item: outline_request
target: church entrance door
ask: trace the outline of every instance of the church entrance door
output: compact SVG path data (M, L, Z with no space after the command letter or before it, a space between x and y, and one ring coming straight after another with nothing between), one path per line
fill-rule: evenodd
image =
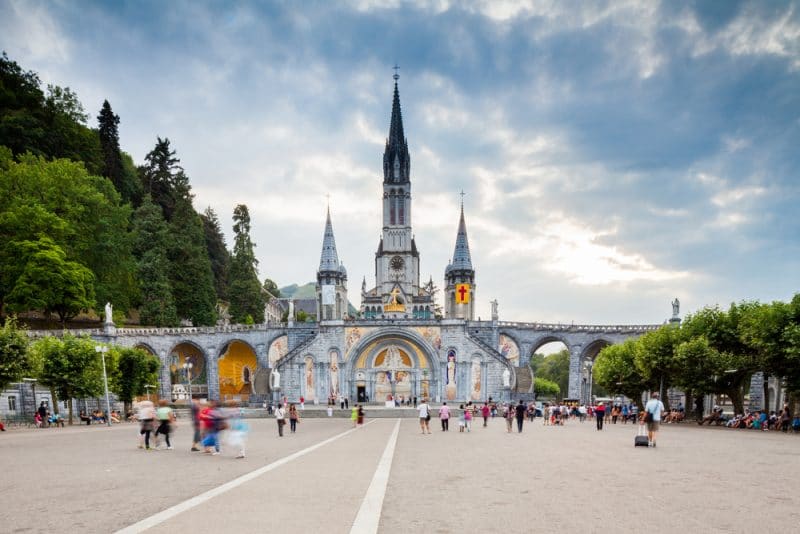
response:
M366 386L364 385L360 385L358 386L357 387L357 402L361 403L365 403L367 399L366 398Z

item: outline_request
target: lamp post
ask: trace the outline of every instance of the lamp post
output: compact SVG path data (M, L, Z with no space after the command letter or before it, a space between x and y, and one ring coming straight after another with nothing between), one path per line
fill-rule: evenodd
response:
M590 361L585 362L585 366L588 372L588 396L587 403L592 405L592 396L593 374L592 370L593 368L593 363L594 362Z
M182 366L185 371L187 375L188 387L189 402L191 405L192 397L191 371L194 365L190 362L185 361Z
M154 385L151 385L147 384L143 386L146 390L147 398L148 401L150 401L150 390L151 388L155 388L158 386Z
M31 384L33 399L33 413L32 417L36 417L35 416L37 409L35 391L35 384L37 381L37 379L31 378L23 378L23 382L27 382ZM23 402L22 409L24 415L24 397ZM43 426L44 424L46 422L43 422ZM24 393L24 386L23 391Z
M96 345L95 348L96 352L100 353L102 358L103 372L107 409L106 420L109 427L111 426L111 416L110 401L109 396L107 375L105 361L105 355L108 351L108 346L102 345Z

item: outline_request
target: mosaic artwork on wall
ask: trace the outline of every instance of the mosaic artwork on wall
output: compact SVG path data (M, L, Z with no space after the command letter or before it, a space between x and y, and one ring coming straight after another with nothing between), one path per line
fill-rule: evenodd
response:
M499 342L498 351L515 366L517 366L519 361L519 349L515 341L511 338L503 334L499 335Z
M470 377L471 376L470 384L471 386L470 399L474 401L481 400L481 362L479 357L475 357L472 361Z
M329 396L334 398L338 397L340 393L339 380L338 351L332 349L329 354L330 363L329 364Z
M446 375L445 396L447 400L455 400L457 394L456 375L456 353L454 349L450 349L447 354Z
M440 328L436 327L417 327L416 329L419 334L438 351L441 349L441 339Z
M305 393L304 398L305 402L311 402L315 399L314 378L314 366L313 359L308 355L305 359Z
M285 356L288 352L288 336L284 335L277 338L271 344L268 352L268 356L270 367L272 367L276 361Z
M359 327L354 327L350 328L345 328L345 340L346 344L345 349L345 358L349 357L349 353L352 347L356 345L360 340L362 336L362 333Z

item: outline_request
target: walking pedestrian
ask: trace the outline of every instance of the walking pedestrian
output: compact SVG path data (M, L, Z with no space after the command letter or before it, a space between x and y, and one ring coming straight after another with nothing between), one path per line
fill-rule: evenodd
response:
M515 416L515 409L511 403L506 403L504 407L503 414L505 421L506 421L507 433L511 433L513 428L513 423Z
M249 425L243 419L241 409L231 401L229 410L228 411L229 429L227 442L231 447L238 448L239 452L236 456L237 460L245 458L247 435L249 431Z
M518 433L522 432L525 416L526 408L522 400L520 399L515 409L515 413L517 422Z
M416 410L417 408L417 398L415 395L413 398L413 405Z
M463 433L465 428L466 423L465 418L465 408L463 404L462 403L459 407L459 432Z
M445 401L440 408L438 414L440 419L442 430L443 432L449 431L449 426L450 410Z
M647 422L648 440L648 447L656 447L656 436L659 429L661 418L661 414L664 410L664 404L660 401L658 392L653 392L650 399L645 406L645 421Z
M603 425L605 414L605 407L603 402L599 402L595 407L594 411L596 418L596 426L598 431L601 431L603 429Z
M489 402L485 402L483 406L481 408L481 414L483 418L483 427L487 427L488 420L490 413L490 409L488 403Z
M790 409L788 403L785 403L782 410L780 415L779 420L780 427L783 433L787 433L792 421L792 414Z
M474 412L473 406L470 400L465 407L464 412L465 428L467 432L471 432L471 423L473 418Z
M166 399L161 399L159 402L159 407L156 411L156 418L159 423L159 425L155 433L155 448L159 450L159 434L164 435L167 448L168 451L174 449L171 445L170 440L171 427L175 420L175 416L171 407L169 407Z
M139 448L145 448L146 450L150 450L150 436L153 429L153 424L155 416L155 410L152 401L142 401L139 406L140 433ZM142 441L142 436L144 437L143 442Z
M417 408L419 413L419 418L422 434L425 434L427 429L427 434L431 434L429 426L430 416L430 407L427 403L425 398L421 398L422 401Z
M364 411L363 405L358 404L357 407L357 424L359 425L363 425L364 421L365 412Z
M204 447L204 452L214 455L219 455L221 451L220 442L220 433L228 427L226 421L227 415L224 411L220 409L217 402L212 400L209 403L208 411L206 413L206 433L202 443Z
M351 419L353 427L354 428L356 428L357 424L358 414L358 404L354 405L351 411Z
M278 430L279 437L283 437L283 431L285 424L285 411L282 405L278 404L274 410L275 417L277 422Z
M294 403L290 403L288 412L290 424L290 433L296 433L297 424L299 420L299 413Z

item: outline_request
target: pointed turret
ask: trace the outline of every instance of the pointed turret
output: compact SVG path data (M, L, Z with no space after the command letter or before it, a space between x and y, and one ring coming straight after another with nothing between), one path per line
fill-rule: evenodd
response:
M464 215L463 196L462 197L461 210L454 254L452 260L448 265L445 271L445 280L446 284L445 293L446 297L445 308L445 318L452 318L472 320L474 315L475 273L472 265Z
M319 269L320 272L326 272L339 271L340 267L331 220L330 209L328 208L322 248Z
M331 220L330 210L328 206L327 216L320 261L317 277L316 291L317 295L317 314L318 320L341 320L347 315L347 291L346 287L347 273L343 263L339 261Z
M472 270L471 256L469 246L465 222L463 203L462 202L460 219L455 247L452 264L452 268L456 270Z

